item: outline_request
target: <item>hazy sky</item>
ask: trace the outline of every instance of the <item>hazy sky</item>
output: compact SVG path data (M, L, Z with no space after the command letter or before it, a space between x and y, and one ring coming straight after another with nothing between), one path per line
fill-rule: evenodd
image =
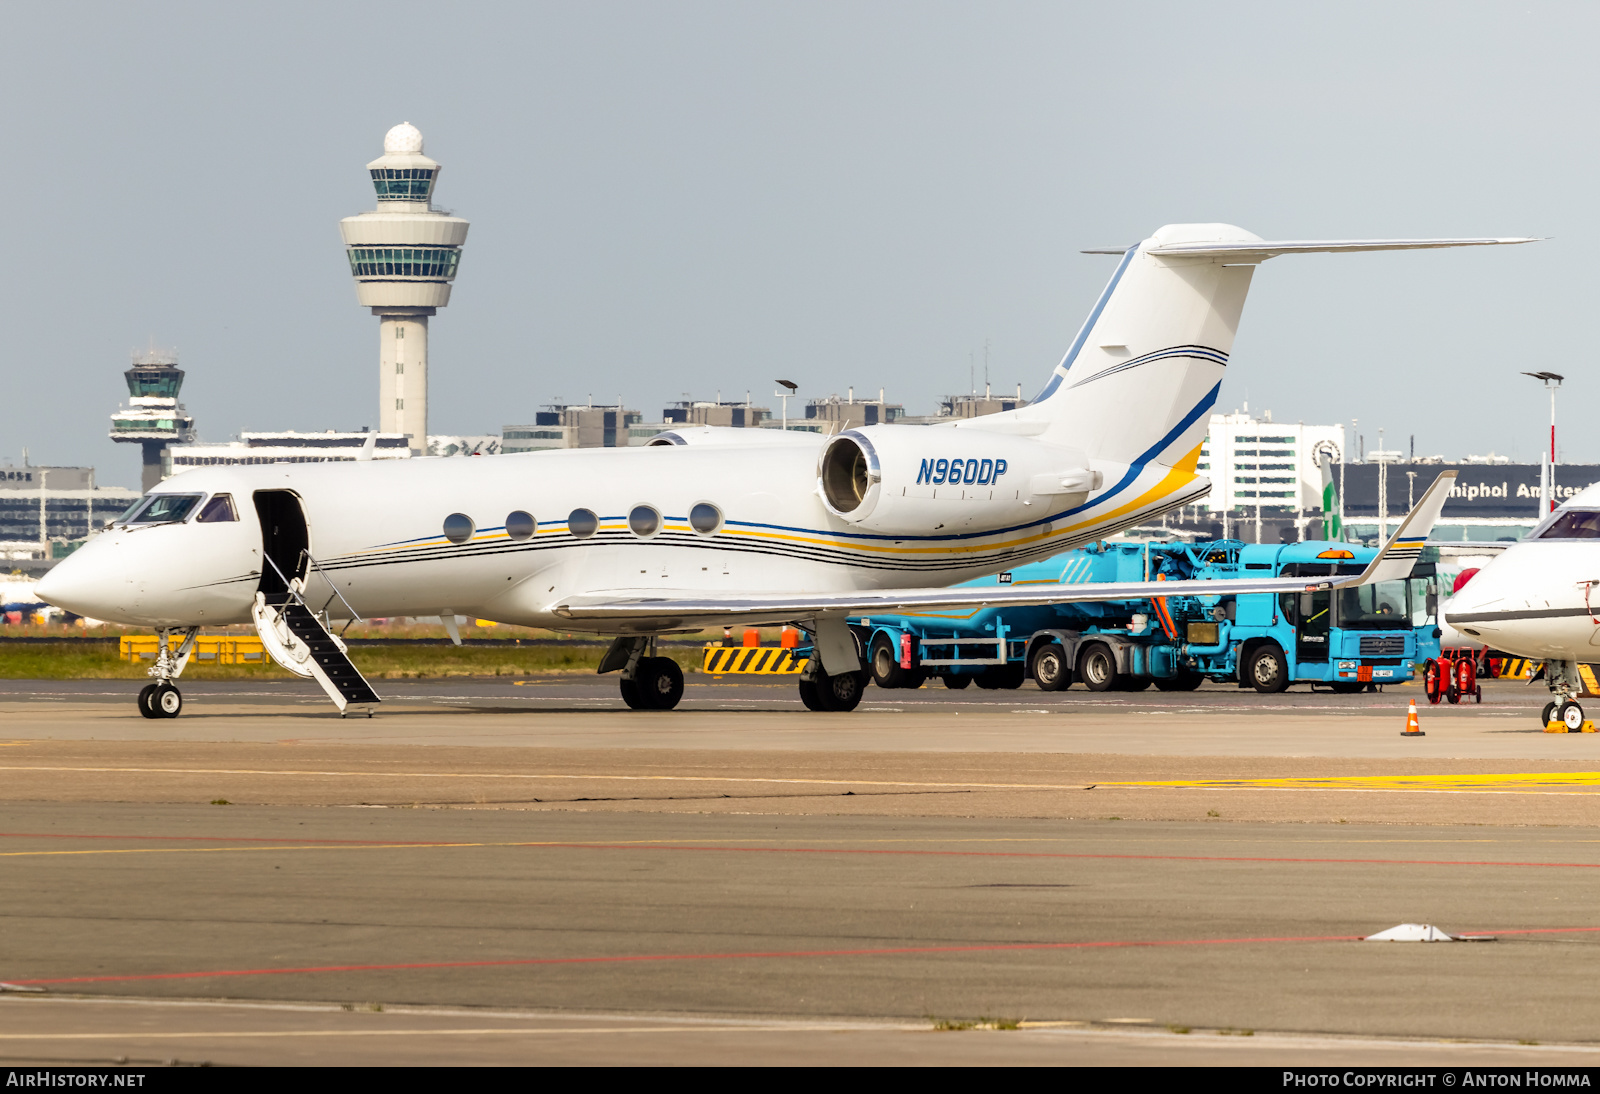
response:
M1489 235L1553 236L1517 249L1274 258L1257 273L1221 401L1312 423L1359 418L1368 448L1416 435L1418 453L1538 452L1548 402L1522 369L1564 371L1562 459L1600 462L1600 440L1588 430L1597 242L1595 5L823 3L276 3L5 4L0 64L8 235L0 276L1 457L99 466L103 483L137 484L137 450L105 439L131 351L153 341L180 349L187 404L208 441L246 430L375 427L377 321L357 306L336 223L375 201L364 169L390 126L409 119L445 167L435 201L473 222L451 305L432 322L431 432L495 432L551 401L624 400L654 420L669 399L768 395L781 375L811 394L880 388L918 414L967 383L987 341L994 385L1032 395L1060 357L1116 261L1078 249L1131 243L1170 221L1230 221L1268 238Z

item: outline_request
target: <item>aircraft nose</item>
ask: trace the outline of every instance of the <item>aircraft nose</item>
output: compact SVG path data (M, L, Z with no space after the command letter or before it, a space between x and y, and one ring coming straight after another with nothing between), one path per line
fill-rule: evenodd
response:
M116 602L121 585L126 585L122 575L106 565L112 559L90 557L102 555L104 551L90 551L91 544L57 563L36 584L35 593L43 601L79 615L102 619L115 617L120 606Z

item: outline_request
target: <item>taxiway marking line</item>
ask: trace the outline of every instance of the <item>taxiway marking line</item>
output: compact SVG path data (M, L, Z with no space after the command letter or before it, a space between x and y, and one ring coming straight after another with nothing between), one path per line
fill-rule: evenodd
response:
M651 842L487 841L482 842L428 843L297 844L199 847L110 848L77 850L0 851L0 857L78 857L82 856L277 851L496 849L707 852L754 854L788 854L1110 861L1132 861L1273 864L1434 866L1600 869L1600 862L1419 859L1288 856L1169 855L1120 853L865 848L859 847L789 847Z
M93 1041L113 1039L156 1040L160 1039L215 1038L345 1037L350 1036L442 1036L515 1034L523 1035L647 1033L793 1032L793 1027L784 1025L758 1026L618 1026L562 1028L556 1027L425 1028L324 1030L151 1032L147 1031L123 1031L104 1033L0 1033L0 1041ZM863 1027L844 1025L822 1025L805 1029L823 1032L859 1032ZM928 1026L889 1026L872 1029L925 1030Z
M887 956L981 952L1012 952L1085 949L1156 948L1190 946L1359 941L1363 935L1340 935L1162 940L1115 940L1070 942L1006 943L979 943L960 945L804 950L742 951L712 953L636 954L465 961L335 965L319 966L21 979L11 978L8 983L30 985L143 981L324 973L563 965L649 963L656 962L796 958Z
M52 772L349 778L416 779L481 779L486 780L672 782L823 786L901 787L935 789L982 789L1027 791L1084 790L1098 788L1329 791L1365 793L1465 793L1576 796L1600 793L1600 772L1537 773L1419 776L1358 776L1296 778L1139 781L1057 784L794 778L706 775L551 774L547 773L344 771L301 769L211 769L29 765L2 765L0 772ZM1543 789L1569 786L1576 789Z
M1236 779L1149 780L1101 783L1100 786L1194 789L1253 789L1450 792L1525 792L1532 788L1579 787L1600 791L1600 771L1585 772L1340 776Z

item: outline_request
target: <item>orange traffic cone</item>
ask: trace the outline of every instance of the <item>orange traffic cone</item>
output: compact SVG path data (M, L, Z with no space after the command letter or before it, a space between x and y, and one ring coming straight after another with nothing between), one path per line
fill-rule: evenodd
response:
M1415 700L1410 702L1406 725L1401 736L1424 736L1425 734L1420 728Z

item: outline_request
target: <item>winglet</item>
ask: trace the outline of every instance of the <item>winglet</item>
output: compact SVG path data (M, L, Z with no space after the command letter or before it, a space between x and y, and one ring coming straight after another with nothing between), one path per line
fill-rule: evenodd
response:
M1405 578L1409 575L1454 486L1458 471L1448 470L1440 474L1358 579L1334 582L1334 587L1350 587Z

